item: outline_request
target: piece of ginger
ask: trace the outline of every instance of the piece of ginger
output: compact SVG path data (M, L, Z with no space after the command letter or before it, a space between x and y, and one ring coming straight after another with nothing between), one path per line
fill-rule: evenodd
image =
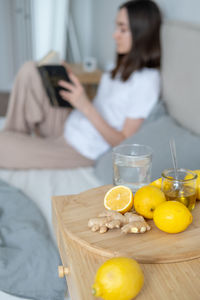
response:
M92 231L98 231L101 233L105 233L108 229L121 228L122 232L125 233L143 233L151 229L150 228L150 227L144 219L143 217L132 212L128 212L123 215L121 213L114 211L108 210L102 213L97 217L89 220L88 225L89 229L90 227Z
M124 233L143 233L150 230L151 228L145 220L143 221L135 221L127 224L122 227L121 230Z

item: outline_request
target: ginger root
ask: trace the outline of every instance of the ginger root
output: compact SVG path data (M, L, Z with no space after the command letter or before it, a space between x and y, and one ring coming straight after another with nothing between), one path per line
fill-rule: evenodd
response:
M123 233L143 233L150 230L151 228L145 220L143 221L137 221L129 223L123 226L121 229Z
M93 232L98 231L101 233L105 233L108 229L121 228L122 232L125 233L143 233L151 229L150 228L150 227L143 217L132 212L128 212L123 215L121 213L114 211L109 211L109 210L102 213L97 217L89 220L88 225L88 226Z

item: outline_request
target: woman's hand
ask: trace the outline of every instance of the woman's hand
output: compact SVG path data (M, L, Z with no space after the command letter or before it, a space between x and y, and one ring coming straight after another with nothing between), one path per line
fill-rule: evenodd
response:
M86 114L90 106L92 105L90 101L87 96L83 87L76 76L71 72L69 72L69 76L72 82L72 83L67 82L63 80L61 80L58 82L59 86L60 86L68 90L69 91L64 90L64 89L60 91L60 94L63 99L71 103L72 106L76 108L83 113Z
M69 76L73 84L65 81L60 81L59 84L60 86L69 90L69 91L62 90L60 93L63 99L70 102L73 106L83 113L86 117L93 125L99 132L106 141L112 146L116 146L125 139L137 132L143 121L143 119L126 119L122 130L119 131L111 126L101 115L87 97L83 87L76 76L70 71L67 65L65 65L69 74Z

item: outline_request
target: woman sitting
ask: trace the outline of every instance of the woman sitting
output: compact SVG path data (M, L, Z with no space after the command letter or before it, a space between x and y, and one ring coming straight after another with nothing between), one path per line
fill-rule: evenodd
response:
M149 114L159 97L160 91L160 71L159 73L161 55L160 40L161 15L158 7L152 0L134 0L122 4L119 9L116 20L116 28L113 36L116 43L116 50L117 56L115 68L109 73L105 73L102 77L96 96L92 103L88 98L82 85L73 73L69 73L72 84L60 80L59 85L64 88L60 93L63 99L71 103L74 109L56 108L51 106L45 91L35 63L31 62L26 62L17 75L11 96L4 131L0 133L0 167L21 169L34 168L72 168L92 165L96 159L111 147L117 145L138 131L144 120ZM34 134L36 128L39 136Z

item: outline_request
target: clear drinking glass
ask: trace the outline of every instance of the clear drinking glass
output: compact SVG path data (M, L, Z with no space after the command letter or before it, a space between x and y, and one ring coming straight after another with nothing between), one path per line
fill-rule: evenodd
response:
M169 201L171 200L178 201L184 204L190 210L194 209L196 201L196 192L197 174L196 174L189 170L181 168L180 168L176 170L172 169L167 169L162 172L162 189L165 194L167 200Z
M130 187L134 194L139 188L145 185L149 184L151 179L152 154L152 150L149 146L137 144L124 144L113 148L112 154L113 164L113 185L124 185Z

